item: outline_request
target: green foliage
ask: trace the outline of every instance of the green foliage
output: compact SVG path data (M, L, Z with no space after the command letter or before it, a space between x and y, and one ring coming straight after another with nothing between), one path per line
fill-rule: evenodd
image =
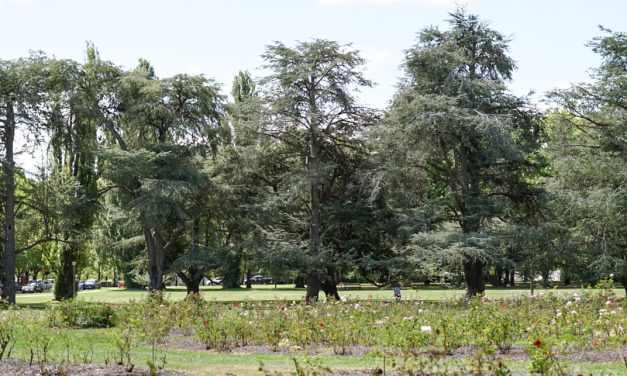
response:
M483 269L494 254L494 247L477 246L478 239L491 237L491 228L497 226L499 220L510 217L516 207L531 206L539 192L532 184L542 162L539 150L542 140L540 116L525 98L517 98L507 93L505 84L512 76L515 62L507 55L508 40L477 17L460 9L451 13L450 30L442 31L433 26L419 33L417 45L406 52L405 64L406 78L395 98L390 111L377 134L380 147L392 161L402 160L420 170L414 172L392 166L389 174L402 173L401 177L392 178L393 183L410 176L416 193L412 196L406 195L399 203L414 205L403 209L427 208L413 212L421 216L423 226L416 231L438 231L449 235L416 235L409 244L420 259L432 253L420 251L426 237L443 238L456 237L455 232L465 234L459 241L439 241L438 254L443 261L437 267L445 266L446 262L463 263L469 296L484 290ZM457 231L453 230L451 223L457 223Z
M577 246L576 256L580 261L576 272L583 275L587 272L594 272L597 278L613 273L627 288L627 254L624 250L625 240L624 232L627 197L624 190L627 185L625 174L616 172L626 170L625 152L627 145L625 141L627 112L624 100L626 92L625 51L627 40L625 33L602 29L604 35L594 39L589 45L599 56L603 63L592 72L593 83L575 85L569 89L551 92L551 99L560 106L560 110L551 115L551 147L549 151L555 176L549 183L552 192L559 200L555 211L559 221L567 230L565 238Z
M11 310L4 310L0 311L0 361L3 357L10 358L13 347L14 347L18 337L17 330L18 330L20 321L19 310L9 309Z
M91 328L104 328L116 326L119 319L118 312L120 308L112 305L100 303L91 303L80 300L71 300L67 301L63 301L49 311L49 315L50 325L56 327Z

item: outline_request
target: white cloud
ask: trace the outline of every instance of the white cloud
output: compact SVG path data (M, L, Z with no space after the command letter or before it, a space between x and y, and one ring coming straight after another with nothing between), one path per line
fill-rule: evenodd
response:
M0 0L0 8L13 8L22 10L23 9L28 9L33 8L39 5L40 4L40 0Z
M317 0L318 5L325 7L352 6L367 5L380 5L384 6L402 4L408 4L420 6L424 6L448 8L457 4L462 4L475 3L481 0L467 0L463 1L457 0Z
M360 51L360 55L367 61L367 66L377 66L384 65L391 62L395 55L390 51L367 47L355 46L356 49Z

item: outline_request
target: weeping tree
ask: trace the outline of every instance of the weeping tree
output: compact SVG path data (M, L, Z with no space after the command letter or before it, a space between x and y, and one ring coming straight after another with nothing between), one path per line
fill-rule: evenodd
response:
M74 268L72 263L79 261L79 254L89 243L90 229L94 221L98 206L97 175L97 122L81 94L79 81L81 77L80 66L74 62L61 60L50 62L50 86L48 92L51 109L48 127L50 136L50 174L48 178L54 181L55 185L50 187L57 199L55 205L57 214L55 223L57 236L63 242L57 242L59 254L59 266L55 272L56 278L54 293L56 300L70 299L75 291L74 282Z
M361 71L364 61L355 50L332 41L315 40L311 42L301 42L292 48L278 42L268 46L263 56L270 74L262 80L262 98L267 107L260 132L267 137L277 140L286 147L286 156L301 161L291 172L300 182L296 182L297 192L292 191L302 208L298 215L303 221L294 228L302 240L306 239L307 247L302 254L302 269L307 285L306 301L317 300L321 287L328 296L337 297L337 271L333 270L332 253L325 241L324 236L328 223L324 213L324 206L329 200L341 171L338 167L338 162L348 151L360 148L359 131L373 120L373 112L357 104L355 94L360 87L368 87L372 85L363 75ZM307 233L302 234L303 224Z
M477 17L460 9L450 14L449 30L443 31L434 26L419 32L417 45L407 51L404 65L406 76L395 98L385 125L400 144L409 144L403 150L412 150L406 157L408 163L426 174L426 182L430 187L427 204L442 208L439 215L429 221L440 225L439 230L451 231L445 224L452 221L457 224L459 234L442 235L436 233L432 242L444 253L458 260L463 269L468 295L472 296L485 290L485 270L492 253L489 229L496 219L507 220L508 204L528 202L537 193L528 177L536 174L541 137L539 117L523 98L517 98L507 93L505 84L511 79L515 66L514 62L508 55L508 39ZM417 241L418 250L428 242L421 234Z

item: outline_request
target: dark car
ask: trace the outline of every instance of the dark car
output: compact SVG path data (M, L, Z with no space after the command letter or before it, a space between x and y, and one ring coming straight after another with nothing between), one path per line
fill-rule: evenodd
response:
M100 289L101 287L101 286L100 282L94 279L89 279L85 281L82 286L82 289Z
M252 277L251 276L250 282L251 280L251 284L271 284L273 283L272 278L268 278L263 276L264 275L256 275ZM247 280L244 280L244 284L246 284Z

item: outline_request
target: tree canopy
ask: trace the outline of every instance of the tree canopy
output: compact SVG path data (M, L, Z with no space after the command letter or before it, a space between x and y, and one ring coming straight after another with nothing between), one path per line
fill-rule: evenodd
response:
M360 100L360 90L374 85L365 75L366 61L352 45L323 39L267 45L262 55L264 75L256 79L246 70L236 72L228 98L219 84L206 76L181 73L159 78L158 68L142 57L134 68L124 68L102 58L94 45L88 42L84 63L34 53L21 59L0 60L0 125L3 279L3 297L15 303L15 283L50 276L56 279L55 297L60 300L74 297L77 276L105 274L157 292L180 280L190 294L198 292L203 279L212 277L226 288L250 287L256 273L306 288L305 300L317 301L321 289L328 298L339 299L338 285L344 281L366 281L379 286L448 280L465 282L468 297L485 292L486 284L499 286L541 278L546 285L552 271L561 270L563 282L595 283L611 275L627 288L626 192L627 172L627 39L625 33L604 29L588 45L601 59L588 82L548 93L546 110L541 110L527 97L514 96L508 89L517 67L509 52L509 39L476 15L459 8L451 13L446 29L433 26L422 29L402 61L403 76L387 109L371 109ZM26 174L15 162L17 133L46 150L37 174Z

